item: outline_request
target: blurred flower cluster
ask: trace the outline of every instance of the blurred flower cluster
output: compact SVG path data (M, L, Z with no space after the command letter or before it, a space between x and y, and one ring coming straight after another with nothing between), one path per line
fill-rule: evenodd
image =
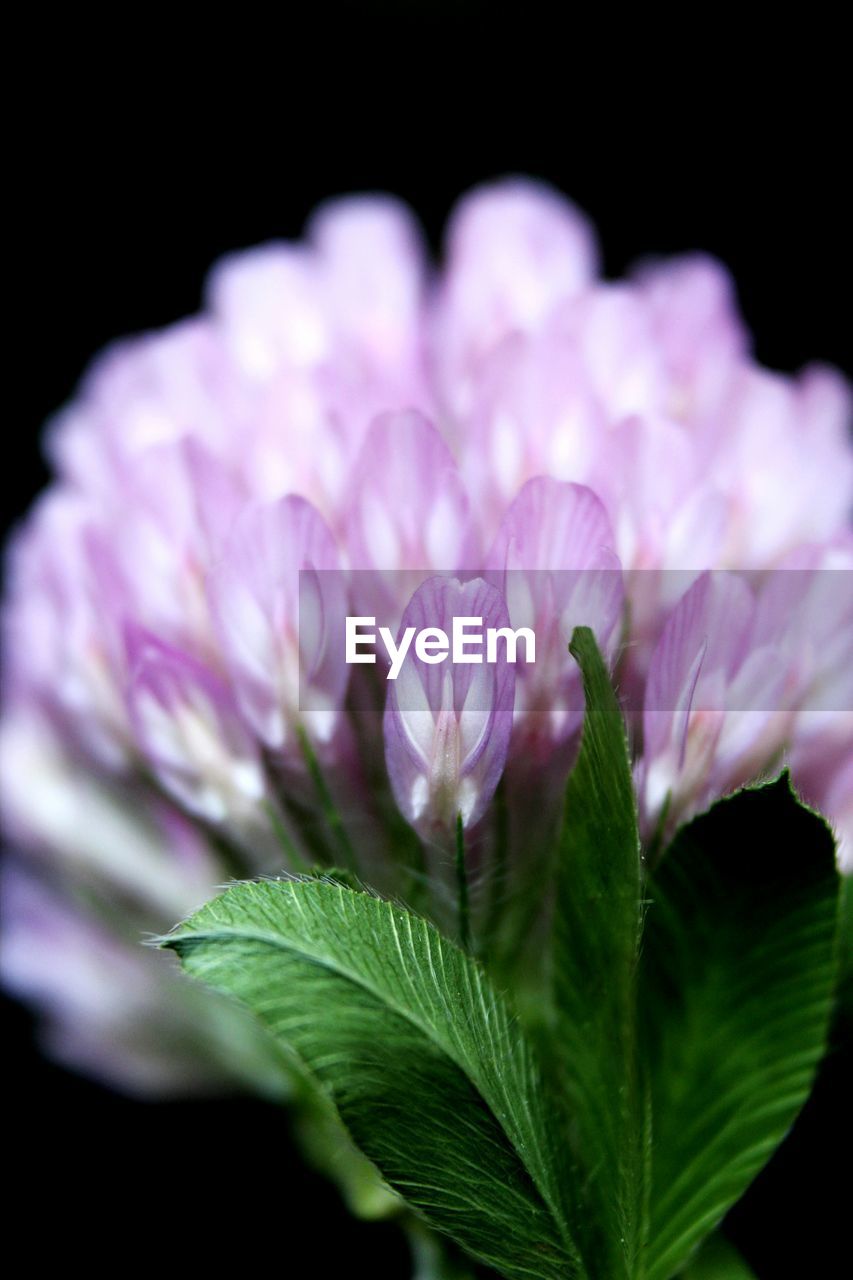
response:
M594 235L581 213L546 188L516 180L473 192L452 215L441 271L432 270L411 214L390 198L350 198L320 209L302 242L267 245L226 258L211 272L203 314L161 332L119 343L100 357L46 436L56 477L10 544L5 598L2 781L7 845L2 962L5 983L41 1007L53 1052L132 1089L168 1090L263 1073L260 1048L237 1052L231 1013L204 999L139 939L169 927L231 877L338 865L437 914L456 839L464 839L475 927L487 938L540 869L584 711L579 676L566 644L576 623L592 625L625 702L648 848L717 795L787 761L804 796L832 818L853 860L853 651L850 389L834 370L815 366L792 380L755 364L724 268L701 255L646 264L619 284L599 279ZM423 628L474 615L493 627L535 630L537 659L467 666L407 660L397 682L357 680L342 658L333 621L349 610ZM532 925L522 914L503 941L510 950Z

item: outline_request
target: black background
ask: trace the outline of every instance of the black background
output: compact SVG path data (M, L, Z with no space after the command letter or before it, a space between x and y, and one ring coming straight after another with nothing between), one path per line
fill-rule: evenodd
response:
M406 21L389 5L329 5L317 23L268 28L247 18L210 46L208 24L179 37L171 23L50 31L50 56L21 44L23 78L5 161L13 228L6 241L5 303L15 354L4 373L11 390L5 431L8 522L19 518L46 477L37 447L41 424L70 394L88 359L113 336L168 323L197 308L204 272L220 253L276 236L295 236L318 200L349 190L391 190L413 204L434 247L454 198L477 181L515 171L549 179L588 211L599 229L607 275L616 275L643 253L705 249L729 264L760 361L790 372L817 357L851 371L849 146L844 129L845 70L832 60L838 32L798 30L786 47L772 31L747 50L741 29L645 31L649 54L633 30L589 36L558 25L557 6L542 14L472 5L413 6ZM4 1100L19 1132L10 1160L22 1201L43 1215L32 1245L40 1257L86 1265L93 1274L121 1275L134 1266L219 1265L239 1250L247 1273L274 1264L297 1276L408 1276L406 1253L392 1228L351 1221L321 1179L305 1171L289 1149L286 1117L250 1100L155 1106L129 1101L45 1062L38 1053L29 1015L15 1005L3 1005ZM841 1198L849 1183L850 1133L843 1107L850 1083L837 1051L825 1065L817 1091L790 1137L726 1225L761 1277L843 1275ZM307 1243L311 1261L293 1262Z

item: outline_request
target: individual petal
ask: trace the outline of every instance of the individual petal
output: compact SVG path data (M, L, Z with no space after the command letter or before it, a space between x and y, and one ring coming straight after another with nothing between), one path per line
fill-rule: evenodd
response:
M423 833L452 830L458 814L467 828L481 819L503 771L512 723L515 674L504 647L498 646L496 662L486 662L485 640L466 648L469 655L480 654L480 661L454 661L452 650L442 661L425 661L410 647L397 680L389 680L384 725L386 763L396 801L405 817ZM409 627L417 633L436 627L452 638L455 618L479 619L481 636L490 628L506 628L509 618L500 592L479 578L463 583L455 579L430 578L418 588L404 612L397 644ZM471 623L468 633L478 635L478 628Z
M758 600L755 629L756 643L773 644L778 654L783 655L790 673L789 701L795 710L789 734L788 757L795 783L806 800L828 816L839 832L839 860L845 869L853 865L853 639L853 542L848 535L828 545L803 547L764 579Z
M315 213L309 227L310 237L317 249L325 299L330 313L330 322L337 337L385 370L410 364L418 348L425 271L424 252L419 230L409 209L389 196L355 196L328 202Z
M594 238L586 219L571 205L546 186L517 178L474 190L458 206L449 225L446 240L446 274L438 298L433 330L436 361L446 397L456 411L465 413L471 406L472 379L483 356L509 332L534 330L561 300L575 295L590 283L598 266Z
M488 558L489 565L494 567L552 571L597 568L613 562L613 533L604 505L592 490L582 485L559 481L549 476L537 476L524 485L507 511Z
M579 672L567 649L576 625L590 626L602 651L610 655L618 635L617 624L623 609L623 584L620 564L613 551L613 534L604 506L589 488L538 476L524 485L506 513L487 561L490 576L506 598L512 628L529 627L536 637L535 664L526 656L520 665L516 699L516 721L524 726L525 750L547 750L554 741L566 739L580 724L584 705Z
M101 518L96 506L72 490L59 487L45 495L8 556L7 598L3 621L8 652L4 670L4 692L10 703L31 699L52 718L95 768L120 769L126 764L131 735L123 694L124 666L121 624L125 602L117 583L100 579L92 536Z
M229 823L238 828L259 823L266 787L255 742L241 720L226 683L203 665L138 628L129 628L127 639L130 675L128 701L139 750L161 785L189 812L213 823Z
M343 640L346 598L337 549L331 533L315 508L303 499L290 495L274 503L254 505L243 512L233 529L222 556L208 576L208 593L222 651L238 705L248 724L267 747L277 751L292 743L296 724L299 719L324 740L333 733L347 682Z
M665 410L667 416L680 422L702 421L718 410L743 359L748 355L749 341L737 310L734 284L723 265L700 253L677 258L642 264L635 276L648 306L656 339L664 357L668 386Z
M649 310L636 290L622 284L603 284L564 305L555 319L566 346L577 348L587 377L607 422L613 423L628 415L664 412L666 397L666 373L661 353L655 339Z
M283 367L292 366L297 368L318 363L330 351L330 338L321 295L317 288L316 263L304 248L283 244L270 244L224 258L212 271L207 284L207 299L209 308L237 367L248 379L260 382L270 379Z
M801 544L833 539L848 527L853 495L853 452L850 447L851 399L849 389L841 378L828 371L809 371L798 383L756 368L744 368L716 421L706 427L710 439L704 446L710 479L728 498L731 512L723 563L737 567L758 568L776 563Z
M179 918L205 898L210 887L222 870L208 845L183 817L163 804L153 804L142 787L115 777L104 778L65 741L55 726L28 706L6 715L0 730L0 784L6 834L39 857L107 893L118 885L127 902L134 902L141 913L157 921Z
M743 579L732 573L705 573L689 588L668 619L650 663L643 716L643 754L639 780L642 807L650 830L663 814L671 822L688 816L706 803L711 796L747 780L770 764L781 748L790 719L785 700L791 674L783 653L772 644L754 645L755 598Z
M619 555L627 569L701 571L717 565L723 547L728 506L723 497L708 484L688 430L674 422L656 415L631 416L613 426L602 443L591 482L606 504L614 529Z
M195 436L189 435L181 441L181 464L188 481L190 501L195 513L194 523L196 534L199 560L207 564L217 559L239 513L249 500L249 493L241 475Z
M155 446L141 454L134 467L88 520L83 542L96 607L100 612L99 630L105 631L106 620L116 620L118 648L123 648L122 619L131 620L206 662L213 656L214 640L205 590L206 569L217 556L233 522L246 499L238 478L197 439L189 439Z
M823 546L804 547L764 576L758 597L753 639L753 645L774 645L785 658L791 673L791 703L804 713L853 709L853 540L845 539Z
M587 483L600 452L606 424L579 353L552 324L535 337L515 333L503 340L483 362L474 403L459 435L461 465L466 485L494 530L508 503L528 479L546 473L556 479Z
M346 527L347 547L352 568L390 570L411 568L451 570L462 567L471 548L472 536L468 501L454 459L438 431L420 413L412 412L381 416L372 424L354 471L350 507Z
M836 833L839 866L847 874L853 874L853 710L814 712L809 718L806 732L798 736L793 743L790 762L794 781L804 799L828 817Z
M245 397L216 330L207 318L197 317L160 331L116 342L96 360L84 378L76 400L58 413L47 429L47 450L53 462L81 489L109 498L112 488L132 475L137 459L152 447L176 442L190 434L215 453L227 453L232 424Z
M672 711L683 704L686 691L691 688L690 699L696 691L696 660L701 654L703 675L702 706L720 710L722 704L711 700L737 669L748 651L748 642L754 609L754 597L744 579L734 574L704 572L684 595L670 615L657 648L648 681L647 707L656 711ZM662 740L653 734L649 743L654 747ZM709 677L720 673L723 685Z

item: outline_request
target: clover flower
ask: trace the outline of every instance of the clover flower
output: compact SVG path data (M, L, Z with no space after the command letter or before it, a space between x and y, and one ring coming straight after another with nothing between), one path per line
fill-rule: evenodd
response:
M624 697L648 838L747 779L787 759L804 794L838 825L845 860L853 857L851 526L850 389L835 371L817 366L789 379L756 366L725 269L700 255L649 264L619 284L597 278L594 236L584 216L553 192L521 180L472 192L452 216L442 268L430 267L413 217L390 198L352 198L323 207L300 242L249 249L214 267L202 314L163 331L120 342L100 357L46 435L55 478L10 544L4 614L3 800L9 847L2 964L7 984L41 1006L56 1053L134 1089L183 1089L211 1075L212 1014L185 999L164 955L139 949L142 934L163 931L228 878L343 863L402 894L414 836L438 847L461 818L472 880L474 927L536 873L538 840L555 813L583 714L583 691L567 645L575 624L591 625ZM344 614L373 616L394 635L471 616L499 629L535 631L537 659L453 667L410 654L394 682L381 655L364 681L342 660ZM225 1069L255 1080L254 1050ZM182 1053L162 1055L180 1021Z

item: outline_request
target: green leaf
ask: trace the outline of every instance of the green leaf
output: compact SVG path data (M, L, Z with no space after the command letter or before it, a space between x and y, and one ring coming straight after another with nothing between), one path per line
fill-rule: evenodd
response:
M236 885L199 911L162 942L177 951L189 973L244 1002L327 1091L357 1145L374 1162L387 1182L436 1227L512 1280L563 1280L584 1275L567 1228L567 1183L537 1065L507 1007L492 990L480 966L446 940L429 923L392 904L336 883L282 881Z
M841 876L840 900L839 951L839 974L838 1011L840 1017L853 1021L853 874L848 873Z
M411 1250L414 1268L412 1280L476 1280L473 1263L469 1259L457 1254L450 1242L430 1231L423 1222L413 1217L404 1224Z
M636 1083L636 976L641 926L641 862L636 806L625 727L610 679L590 629L577 627L569 649L581 667L586 703L581 749L568 783L556 868L556 901L552 955L556 1044L560 1075L572 1120L572 1145L585 1173L586 1189L582 1250L592 1275L631 1277L640 1245L644 1150L644 1123Z
M305 1159L322 1174L334 1182L350 1213L357 1217L373 1220L399 1216L404 1207L398 1196L390 1190L381 1178L376 1168L355 1145L329 1097L304 1069L300 1074L297 1091L291 1104L291 1123L294 1136ZM265 1034L259 1024L255 1022L260 1034Z
M641 1022L652 1103L654 1164L649 1209L649 1237L643 1274L647 1280L666 1280L685 1266L700 1240L718 1224L783 1138L807 1096L824 1046L833 990L838 883L832 835L822 819L799 803L785 774L775 782L736 793L684 827L674 839L650 885L641 970Z
M714 1233L704 1244L682 1274L681 1280L755 1280L754 1273L740 1254L720 1233Z

